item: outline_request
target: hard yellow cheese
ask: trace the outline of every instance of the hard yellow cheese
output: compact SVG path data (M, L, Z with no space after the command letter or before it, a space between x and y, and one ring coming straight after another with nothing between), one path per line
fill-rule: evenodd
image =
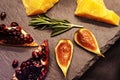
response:
M54 4L58 2L60 0L22 0L24 6L26 10L27 15L33 15L40 14L48 12L46 11L48 10L54 6Z
M92 19L103 22L108 23L114 25L119 25L119 22L120 18L114 11L107 9L103 1L104 0L77 0L77 7L75 13L76 16L79 16L87 18Z

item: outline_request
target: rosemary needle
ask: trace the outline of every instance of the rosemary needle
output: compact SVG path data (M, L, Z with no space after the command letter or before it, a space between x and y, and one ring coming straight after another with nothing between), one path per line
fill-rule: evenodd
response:
M60 20L51 18L45 15L41 15L43 16L39 16L36 18L32 18L32 19L29 23L29 25L35 27L36 28L40 28L41 30L49 28L52 29L51 37L53 37L60 34L65 32L73 28L80 28L84 26L82 26L73 24L66 20Z

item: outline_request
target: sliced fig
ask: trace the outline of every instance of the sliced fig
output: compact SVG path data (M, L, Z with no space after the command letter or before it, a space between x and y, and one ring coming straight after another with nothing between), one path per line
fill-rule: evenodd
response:
M67 39L61 39L58 43L55 48L56 59L58 64L62 71L65 77L66 77L67 72L71 62L73 53L73 45L71 41Z
M31 35L24 31L22 27L18 26L11 26L9 27L4 24L1 24L0 27L0 44L3 45L18 46L38 46L38 44L36 43Z
M49 61L49 53L48 40L45 40L39 47L32 52L32 57L21 63L20 67L16 69L14 74L13 75L12 80L45 80L46 74L47 76Z
M77 44L85 49L98 55L104 57L104 56L100 51L97 41L95 37L91 31L85 28L80 28L82 29L77 30L74 35L74 39Z

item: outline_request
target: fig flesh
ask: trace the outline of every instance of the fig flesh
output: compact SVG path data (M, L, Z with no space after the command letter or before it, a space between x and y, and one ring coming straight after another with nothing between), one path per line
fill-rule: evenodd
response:
M85 49L98 55L99 56L105 57L104 56L100 51L97 41L95 37L91 31L85 28L80 28L82 29L77 30L74 35L74 39L77 44Z
M73 45L71 41L67 39L61 39L58 43L56 47L55 48L56 59L58 64L62 71L65 77L66 77L67 72L70 65L73 53Z

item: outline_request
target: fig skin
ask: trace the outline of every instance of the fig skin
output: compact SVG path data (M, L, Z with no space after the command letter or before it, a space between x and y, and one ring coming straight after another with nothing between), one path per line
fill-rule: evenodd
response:
M75 32L74 37L74 41L80 46L86 50L87 50L98 55L99 56L105 57L100 51L97 41L93 33L89 30L85 28L81 28Z
M70 65L72 59L73 53L73 46L72 42L68 39L62 39L60 40L59 40L55 48L55 51L57 63L58 65L61 69L64 75L64 77L66 77L68 69Z

